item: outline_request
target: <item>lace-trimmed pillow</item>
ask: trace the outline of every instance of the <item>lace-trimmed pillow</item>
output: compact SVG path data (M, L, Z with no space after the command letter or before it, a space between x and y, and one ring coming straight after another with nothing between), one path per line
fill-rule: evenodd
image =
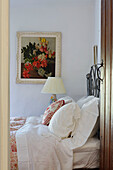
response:
M64 97L63 97L59 99L58 100L58 101L63 100L65 101L65 104L67 104L75 101L71 98L72 97L66 96Z
M65 103L65 101L63 100L59 100L61 101L57 101L48 106L44 113L43 117L42 122L43 125L47 125L48 126L50 121L52 117L58 109L62 107Z

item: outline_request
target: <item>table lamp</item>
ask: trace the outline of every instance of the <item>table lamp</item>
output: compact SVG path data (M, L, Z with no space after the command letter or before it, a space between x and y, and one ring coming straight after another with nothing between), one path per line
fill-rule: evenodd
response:
M65 88L64 87L63 81L61 77L48 77L48 78L41 92L42 93L48 93L52 94L52 96L50 102L51 103L52 103L51 101L53 98L53 101L56 101L57 100L56 95L57 94L65 94L66 92Z

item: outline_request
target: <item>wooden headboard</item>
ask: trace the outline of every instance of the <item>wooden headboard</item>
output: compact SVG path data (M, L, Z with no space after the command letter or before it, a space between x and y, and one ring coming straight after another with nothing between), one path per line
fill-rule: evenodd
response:
M86 76L87 80L87 93L88 97L90 95L92 95L96 97L100 97L100 81L104 81L100 78L101 71L100 73L100 68L103 67L103 60L101 64L96 64L92 66L91 65L90 74L89 72Z

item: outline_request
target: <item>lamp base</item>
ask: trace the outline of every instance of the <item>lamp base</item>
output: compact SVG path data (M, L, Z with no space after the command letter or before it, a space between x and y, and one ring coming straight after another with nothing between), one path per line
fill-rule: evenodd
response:
M57 101L56 94L53 94L50 99L50 104L52 104L52 103Z

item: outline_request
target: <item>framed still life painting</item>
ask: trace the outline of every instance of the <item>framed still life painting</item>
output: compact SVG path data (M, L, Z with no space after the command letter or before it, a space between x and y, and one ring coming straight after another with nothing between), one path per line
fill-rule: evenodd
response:
M61 75L61 33L59 32L17 32L17 75L16 82L19 83L45 83L46 79L49 77L56 77L54 76L60 77Z

